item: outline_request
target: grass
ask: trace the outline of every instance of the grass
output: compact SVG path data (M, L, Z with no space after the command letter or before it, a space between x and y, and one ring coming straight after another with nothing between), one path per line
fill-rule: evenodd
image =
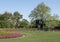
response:
M22 33L26 36L25 37L19 38L6 39L0 39L0 42L60 42L60 32L50 32L38 31L27 31L19 30L21 31L17 30L17 32Z

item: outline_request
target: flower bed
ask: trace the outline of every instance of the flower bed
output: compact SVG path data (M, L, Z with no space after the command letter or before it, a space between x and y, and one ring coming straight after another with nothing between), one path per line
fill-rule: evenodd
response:
M0 31L0 39L4 39L13 38L22 37L23 35L22 34L15 32L17 33L12 32Z

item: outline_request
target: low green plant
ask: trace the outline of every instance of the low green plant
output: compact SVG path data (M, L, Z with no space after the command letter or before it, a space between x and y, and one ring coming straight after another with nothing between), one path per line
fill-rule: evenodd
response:
M13 32L8 32L1 30L0 31L0 35L4 36L3 35L13 34Z

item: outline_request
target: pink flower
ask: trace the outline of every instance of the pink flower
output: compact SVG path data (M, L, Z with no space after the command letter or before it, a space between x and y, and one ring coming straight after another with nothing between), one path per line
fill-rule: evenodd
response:
M1 36L3 35L0 35L0 39L5 39L12 38L21 37L23 35L18 33L12 33L14 34L9 34L5 35Z

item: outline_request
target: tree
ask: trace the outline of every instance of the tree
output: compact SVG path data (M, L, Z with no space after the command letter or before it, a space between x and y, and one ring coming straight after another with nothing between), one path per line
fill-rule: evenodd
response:
M38 19L41 20L41 26L40 26L42 28L44 27L44 21L45 21L45 19L48 19L48 18L46 18L49 14L50 13L50 8L47 6L43 2L37 6L36 8L34 8L34 10L32 10L31 14L29 16L32 20L37 20ZM46 16L46 17L45 16Z
M4 19L1 13L0 15L0 27L1 29L4 21Z
M59 21L57 20L49 20L45 22L46 26L45 24L45 28L48 28L48 30L52 30L59 25Z
M56 14L55 14L51 17L53 17L53 20L59 20L59 16Z
M0 22L1 26L6 28L10 26L10 22L12 14L13 13L5 12L4 13L0 15L0 19L1 21Z
M5 13L1 16L3 16L5 21L9 21L7 20L11 19L12 13L7 12L3 12Z
M19 20L23 17L22 16L18 11L14 12L13 16L14 26L14 27L18 27Z
M28 23L29 23L26 19L22 19L24 20L20 21L20 27L27 28L28 27Z
M3 14L0 14L0 27L5 28L7 28L18 27L19 22L22 17L22 16L19 12L15 11L17 12L14 12L13 16L12 13L8 12L4 12Z

